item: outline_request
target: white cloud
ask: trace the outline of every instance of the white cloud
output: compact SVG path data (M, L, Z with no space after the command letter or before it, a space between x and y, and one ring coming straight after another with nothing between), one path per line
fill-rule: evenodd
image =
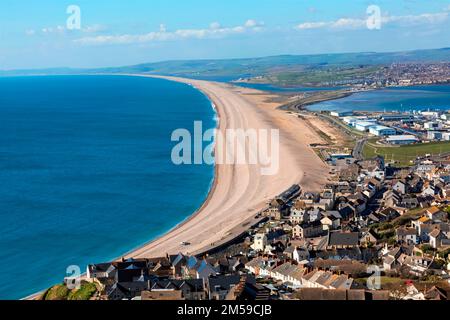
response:
M439 13L426 13L418 15L391 16L387 15L381 17L382 24L393 24L406 25L435 24L445 22L449 16L449 12L441 12ZM341 18L334 21L329 21L307 22L299 24L294 28L299 30L328 28L331 29L354 29L365 28L367 20L358 18Z
M82 28L78 30L71 30L67 29L67 27L60 25L59 25L55 27L45 27L40 30L40 33L45 35L52 34L64 34L70 31L79 31L85 33L98 33L107 30L106 26L98 24L94 24L96 25L90 25ZM27 30L26 33L30 35L31 35L37 34L35 30ZM32 31L33 31L33 34L28 33Z
M335 21L330 21L324 22L326 21L316 22L308 22L297 25L295 28L300 30L309 29L332 28L357 28L365 25L366 24L366 20L360 19L342 18Z
M449 13L445 12L440 13L433 13L435 14L426 13L418 15L393 16L382 17L382 22L387 23L395 22L407 24L420 24L425 23L432 24L441 23L447 20Z
M36 31L33 29L29 29L25 31L25 34L28 36L32 36L36 34Z
M304 22L306 23L302 23L296 26L296 29L302 30L307 29L316 29L328 26L329 24L329 22Z
M87 33L95 33L105 31L107 29L106 26L98 24L94 24L96 25L91 25L84 28L81 28L81 31Z
M334 28L359 28L365 26L366 26L366 20L360 19L344 18L342 18L332 23L331 27Z
M45 27L41 29L41 32L44 34L49 34L56 33L61 34L65 32L66 30L67 29L63 26L59 25L55 27Z
M210 24L210 29L220 29L221 27L220 23L216 22L214 22Z
M242 25L231 27L222 27L217 21L210 24L209 28L203 29L181 29L173 31L168 31L164 25L161 25L159 31L155 31L144 34L133 34L111 35L103 35L92 37L85 37L74 40L74 42L81 44L119 44L142 43L157 41L168 41L188 39L222 38L228 36L238 34L243 34L249 32L259 32L265 24L254 20L248 20Z

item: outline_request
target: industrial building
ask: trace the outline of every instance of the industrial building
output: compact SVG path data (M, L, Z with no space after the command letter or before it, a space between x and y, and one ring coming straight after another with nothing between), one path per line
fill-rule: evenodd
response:
M331 111L330 114L331 116L338 117L345 117L353 115L353 111Z
M428 131L427 134L427 139L432 140L441 140L443 137L443 133L439 131Z
M380 120L385 121L407 121L414 120L414 116L413 115L401 114L384 114L380 116Z
M391 144L400 145L411 144L419 142L419 140L416 136L412 135L393 135L395 136L390 136L387 138L386 139L387 142Z
M344 123L346 123L348 125L352 127L354 127L356 122L358 121L358 119L353 117L346 117L344 118L343 119Z
M355 122L355 129L359 131L365 132L369 130L369 128L377 125L375 121L372 121L366 120L364 121L359 121Z
M374 125L376 126L369 127L369 133L374 135L377 136L387 136L394 135L396 134L396 130L392 128L380 125Z

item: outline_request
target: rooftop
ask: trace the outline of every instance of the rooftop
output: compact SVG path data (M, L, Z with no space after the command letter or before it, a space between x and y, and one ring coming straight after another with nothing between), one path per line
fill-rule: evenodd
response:
M416 136L412 135L392 135L394 136L390 136L386 139L389 141L410 141L408 140L418 141L418 138Z
M345 232L331 232L329 238L329 244L330 246L339 245L358 245L359 236L357 232L343 233Z
M391 128L386 126L380 125L373 125L375 126L371 127L371 129L379 131L384 130L394 130Z

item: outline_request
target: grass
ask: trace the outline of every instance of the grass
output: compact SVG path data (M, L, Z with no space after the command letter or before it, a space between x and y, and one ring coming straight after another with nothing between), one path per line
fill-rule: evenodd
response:
M94 294L97 290L95 284L87 282L83 282L81 285L80 289L75 289L70 292L68 296L68 300L89 300Z
M381 288L384 289L387 287L398 286L400 286L404 284L407 280L396 277L382 276L380 276L380 280ZM363 277L365 278L356 278L355 281L359 284L365 286L367 283L367 277Z
M66 300L69 293L70 292L68 288L63 284L59 284L52 287L47 291L44 297L44 300Z
M330 67L326 68L322 67L317 67L313 69L303 70L298 71L296 70L284 71L270 75L268 78L271 82L280 85L296 85L300 84L319 85L326 83L335 83L341 81L348 81L358 79L363 79L373 74L381 68L377 66L364 66L360 67L346 67L342 68Z
M52 287L46 292L43 298L45 300L89 300L97 291L96 285L85 281L82 281L79 289L69 290L65 284L59 284Z
M408 166L412 164L411 161L414 161L417 157L424 156L427 154L436 155L443 153L450 152L450 142L435 142L431 143L427 143L410 145L400 146L379 146L372 143L367 143L364 147L363 152L364 158L372 158L377 155L381 155L385 158L386 162L394 161L401 166Z
M380 282L381 280L381 286L386 285L395 285L405 283L407 280L395 277L381 276Z

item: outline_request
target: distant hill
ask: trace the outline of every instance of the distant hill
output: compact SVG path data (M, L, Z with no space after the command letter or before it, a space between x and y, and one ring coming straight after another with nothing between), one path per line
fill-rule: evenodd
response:
M235 79L243 77L251 77L289 71L303 71L308 69L338 66L345 67L358 66L375 66L406 62L450 62L450 47L440 49L418 50L413 51L378 53L374 52L327 54L305 55L285 55L244 59L198 60L163 61L164 62L147 63L129 66L93 69L81 69L61 68L34 70L22 70L0 71L0 76L50 74L81 74L104 73L142 73L172 75L197 78L210 78Z

